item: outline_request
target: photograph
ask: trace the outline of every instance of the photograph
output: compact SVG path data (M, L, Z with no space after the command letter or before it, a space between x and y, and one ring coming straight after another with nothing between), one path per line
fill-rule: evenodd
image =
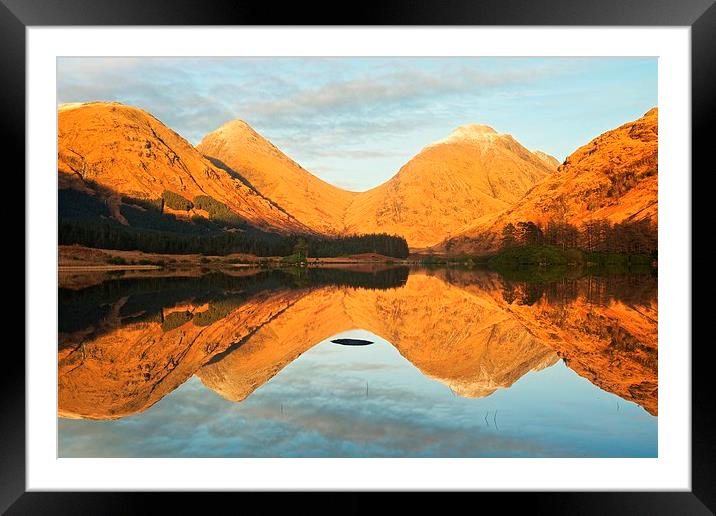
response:
M372 56L67 56L56 56L57 204L57 458L659 458L659 56L570 57Z
M444 495L460 494L476 506L493 502L507 512L596 516L623 514L708 516L716 506L708 345L697 336L700 280L692 244L706 239L697 224L710 220L693 172L712 163L716 0L607 0L598 6L583 0L453 0L441 3L389 2L343 11L240 2L64 0L0 0L0 85L6 155L20 159L5 175L22 183L5 194L25 197L23 239L5 239L24 260L24 347L8 339L0 434L0 514L142 514L156 501L169 512L262 498L258 506L281 512L281 493L289 511L364 513L374 509L373 494L407 493L421 511L445 510Z

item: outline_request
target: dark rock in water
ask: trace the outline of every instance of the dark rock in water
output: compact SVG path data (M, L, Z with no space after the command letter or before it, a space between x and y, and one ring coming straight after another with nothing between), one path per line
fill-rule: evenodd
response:
M353 346L363 346L372 344L374 342L365 340L345 338L346 339L336 339L331 341L331 342L342 345Z

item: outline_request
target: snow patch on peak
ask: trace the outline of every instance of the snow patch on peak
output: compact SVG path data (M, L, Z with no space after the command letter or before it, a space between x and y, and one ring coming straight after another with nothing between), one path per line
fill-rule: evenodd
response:
M243 134L247 134L255 137L258 135L256 132L248 123L241 119L234 119L222 125L211 134L223 137L229 137Z
M58 112L63 111L80 108L87 106L106 106L129 107L119 102L111 101L86 101L84 102L75 102L63 103L59 104L57 108Z
M451 135L462 137L466 137L479 136L487 134L498 134L496 130L491 127L486 125L476 124L468 124L459 127L452 132Z
M60 111L64 111L81 107L87 104L84 102L76 102L72 103L63 103L57 106L58 113Z
M499 133L490 126L478 124L467 124L457 128L445 138L434 143L434 144L466 142L487 143L507 135Z

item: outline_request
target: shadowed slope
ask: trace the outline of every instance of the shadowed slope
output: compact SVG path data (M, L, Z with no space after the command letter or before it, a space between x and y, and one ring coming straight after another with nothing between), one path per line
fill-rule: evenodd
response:
M128 224L119 209L122 196L149 201L160 201L163 196L172 195L188 206L200 196L210 197L214 203L221 203L234 215L258 228L288 232L309 232L307 228L242 181L206 160L192 145L147 112L137 108L110 102L94 102L65 105L58 107L58 167L60 188L72 188L99 195L107 205L112 217L121 223ZM189 219L193 216L208 218L210 213L197 207L186 209L172 209L167 202L162 211ZM103 193L96 192L95 184L103 189Z

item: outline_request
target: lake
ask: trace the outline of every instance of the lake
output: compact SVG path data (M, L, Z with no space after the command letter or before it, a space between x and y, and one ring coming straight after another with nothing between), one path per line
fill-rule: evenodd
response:
M651 274L596 275L575 271L514 271L503 275L488 270L365 265L348 268L127 271L61 275L59 294L58 401L58 456L63 457L657 457L658 407L657 278Z

